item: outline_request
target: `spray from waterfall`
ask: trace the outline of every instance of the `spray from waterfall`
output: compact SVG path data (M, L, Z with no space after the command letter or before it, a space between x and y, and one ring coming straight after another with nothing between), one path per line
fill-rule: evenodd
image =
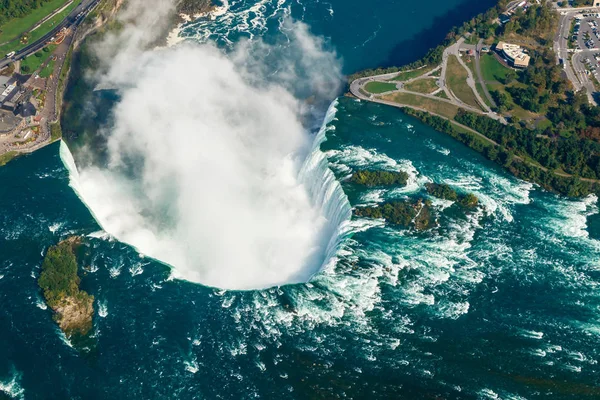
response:
M118 69L104 75L104 83L120 89L120 99L113 111L114 125L106 127L108 164L86 164L77 169L65 144L61 144L61 156L71 175L72 185L104 230L117 239L133 246L141 253L171 265L174 277L226 289L247 290L307 281L335 256L346 223L351 217L350 205L319 147L337 110L332 103L316 139L305 127L318 106L338 92L341 76L339 64L334 54L326 50L324 41L311 35L304 24L290 23L285 46L260 43L244 44L233 53L225 54L211 45L186 44L175 48L141 52L134 63L118 62ZM316 81L311 102L300 100ZM271 61L266 66L257 53L267 51Z

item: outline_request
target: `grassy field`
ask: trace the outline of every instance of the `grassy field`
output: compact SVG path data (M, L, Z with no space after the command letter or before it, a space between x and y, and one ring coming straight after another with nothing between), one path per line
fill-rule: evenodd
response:
M15 151L10 151L1 155L0 156L0 166L4 166L5 165L10 161L18 156L18 153Z
M485 81L503 81L510 69L501 64L492 54L483 54L480 59L481 69L482 76Z
M408 93L397 93L384 96L385 100L401 104L411 105L451 119L455 117L459 109L457 106L443 101L439 101Z
M396 90L396 84L392 83L378 82L370 82L365 85L365 89L369 92L373 94L378 94L390 91Z
M32 28L41 20L68 2L68 0L51 0L48 2L42 4L39 8L34 10L28 15L21 18L13 19L9 21L0 27L0 43L8 42L18 38L25 32Z
M541 115L526 110L521 107L513 102L513 108L506 113L515 116L522 120L528 120L535 119ZM508 85L504 85L500 83L487 84L488 90L493 91L498 91L506 94L510 96L506 90L506 86L518 86L525 87L525 85L515 81Z
M480 109L480 107L473 92L467 83L468 74L464 67L459 62L455 55L451 55L448 59L447 72L446 74L448 86L451 90L461 101L478 109Z
M489 107L491 107L491 104L490 104L488 99L485 94L480 82L478 80L476 83L476 87L479 94L481 98L486 104Z
M40 71L39 76L42 78L47 78L51 76L49 75L52 75L55 65L55 61L54 60L50 60L50 62Z
M58 24L65 19L68 14L80 4L82 0L75 0L61 12L51 18L35 30L29 34L27 44L32 43L41 38L54 28ZM26 44L22 44L18 38L8 43L0 46L0 55L4 55L9 53L12 51L17 51L26 46Z
M432 78L422 78L424 79L419 79L406 84L404 87L406 90L411 91L422 93L429 94L438 89L439 88L436 82L436 79Z
M26 58L21 61L21 72L27 74L31 74L37 70L51 55L54 50L56 49L57 45L51 45L46 48L49 51L41 50L34 54ZM38 54L40 55L38 58Z
M391 80L396 81L404 81L415 78L424 74L430 71L436 67L433 66L426 66L421 68L413 70L401 72L394 78Z
M439 92L434 96L449 100L449 98L445 91L444 92L443 90Z

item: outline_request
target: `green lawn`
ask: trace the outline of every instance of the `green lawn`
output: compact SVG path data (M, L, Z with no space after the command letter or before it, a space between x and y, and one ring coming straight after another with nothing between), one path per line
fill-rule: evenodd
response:
M41 38L54 28L58 24L65 19L68 14L80 4L82 0L74 0L71 4L62 11L47 21L30 34L27 43L28 44L32 43ZM22 44L18 38L0 47L0 55L4 55L13 51L17 51L26 46L26 44Z
M404 87L406 90L411 91L428 94L431 93L439 88L436 82L436 79L432 78L422 78L424 79L419 79L406 84Z
M35 72L51 55L57 46L55 45L51 45L47 47L48 51L41 50L36 53L29 56L21 61L21 72L27 74L31 74ZM39 53L40 57L37 56Z
M443 90L439 92L434 96L449 100L449 98L445 91L444 92Z
M485 81L503 81L510 69L506 67L499 62L494 55L490 54L483 54L480 59L481 69L482 74Z
M401 104L412 105L433 113L452 119L456 116L459 108L452 104L447 102L434 100L432 99L408 93L397 93L384 96L383 99Z
M51 0L46 3L44 3L38 8L34 10L28 15L21 18L12 19L0 27L0 43L11 41L20 37L22 33L23 33L34 27L37 23L48 15L68 2L68 0Z
M396 84L392 83L380 82L370 82L365 85L365 89L369 92L373 94L378 94L390 91L396 90Z
M455 96L459 98L461 101L478 109L481 109L475 95L467 83L468 74L466 69L461 65L455 55L449 55L446 76L448 86Z
M404 81L412 79L422 75L425 74L435 68L433 67L435 66L424 66L424 67L417 69L408 71L400 72L399 72L397 76L392 79L394 81Z
M55 66L55 62L54 60L50 60L50 62L40 71L39 76L42 78L48 78L53 72Z
M491 107L491 104L490 104L488 99L485 94L483 89L479 81L476 82L476 87L479 94L481 98L486 104L489 107Z
M5 165L10 161L15 158L19 155L16 151L10 151L0 155L0 166L4 166Z

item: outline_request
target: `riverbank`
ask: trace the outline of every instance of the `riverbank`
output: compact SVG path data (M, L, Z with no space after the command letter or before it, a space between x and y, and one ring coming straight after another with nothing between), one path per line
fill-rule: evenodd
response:
M445 42L430 51L425 59L403 67L364 72L351 76L350 92L357 98L412 110L408 112L441 131L457 138L463 143L501 165L518 177L539 184L547 189L564 195L577 197L600 193L600 165L597 155L600 151L600 141L590 133L600 128L599 109L586 101L586 94L574 91L570 83L562 74L556 56L543 48L557 31L558 12L549 5L535 5L520 13L515 13L509 18L514 25L497 23L499 12L506 13L506 1L501 1L495 7L450 32ZM507 57L495 46L502 40L510 40L517 43L526 43L525 51L529 53L527 66L519 68L508 66L502 57ZM512 26L527 26L527 29ZM498 154L506 156L498 159Z

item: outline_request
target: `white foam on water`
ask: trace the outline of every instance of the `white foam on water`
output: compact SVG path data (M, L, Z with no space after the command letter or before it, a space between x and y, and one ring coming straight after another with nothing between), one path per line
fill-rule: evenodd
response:
M543 338L544 334L543 332L534 331L532 330L520 329L518 333L519 335L526 338L530 338L540 340Z
M108 316L108 312L107 301L105 300L102 301L98 300L97 305L98 309L98 313L99 317L104 318Z
M47 310L47 306L46 304L41 298L37 297L36 300L35 305L36 303L36 307L40 308L42 310Z
M443 147L434 143L433 142L433 141L429 139L425 141L425 145L432 150L433 150L446 156L450 154L450 150Z
M487 388L483 388L485 389L481 389L478 393L479 398L482 399L498 399L500 398L498 394L492 390Z
M12 377L7 380L0 380L0 392L1 392L13 399L25 399L25 392L24 388L20 386L21 377L21 373L13 370Z
M54 234L59 229L64 225L64 222L56 222L58 223L54 223L48 226L49 231Z
M548 226L563 236L571 238L588 238L589 234L587 230L587 218L592 215L598 213L597 196L592 194L580 200L576 200L558 199L553 208L553 212L548 218Z

